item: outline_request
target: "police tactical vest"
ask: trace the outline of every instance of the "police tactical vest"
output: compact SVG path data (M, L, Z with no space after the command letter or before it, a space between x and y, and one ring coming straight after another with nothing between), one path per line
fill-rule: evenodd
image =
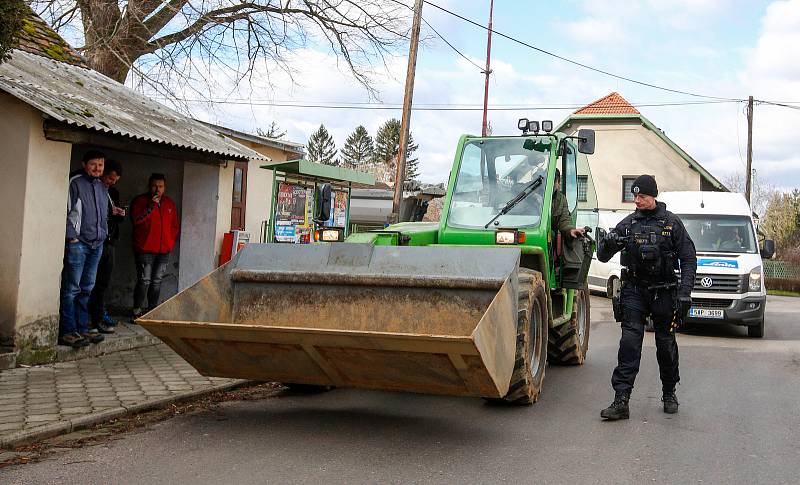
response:
M621 255L621 264L627 268L630 275L634 278L654 283L662 283L673 282L676 278L677 260L672 241L673 222L666 217L648 218L643 216L633 218L630 224L626 229L627 243Z

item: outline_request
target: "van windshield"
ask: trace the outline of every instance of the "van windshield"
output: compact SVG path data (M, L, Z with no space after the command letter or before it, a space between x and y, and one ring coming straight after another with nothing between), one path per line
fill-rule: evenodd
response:
M685 226L695 246L697 252L755 253L757 251L754 233L752 227L751 219L745 216L699 215L679 215Z

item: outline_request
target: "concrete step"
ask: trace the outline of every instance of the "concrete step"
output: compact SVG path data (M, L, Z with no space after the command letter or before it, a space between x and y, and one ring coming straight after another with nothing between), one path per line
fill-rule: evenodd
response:
M5 347L0 347L0 370L4 370L11 369L16 367L16 363L17 357L19 352Z
M57 346L56 362L63 362L95 357L102 355L136 348L149 346L157 344L162 341L153 336L142 327L129 323L120 322L114 334L104 334L105 338L103 342L79 349L74 349L67 346Z

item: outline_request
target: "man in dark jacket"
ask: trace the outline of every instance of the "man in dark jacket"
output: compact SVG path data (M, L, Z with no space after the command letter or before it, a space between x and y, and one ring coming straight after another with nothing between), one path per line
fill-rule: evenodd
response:
M122 167L116 160L106 160L103 175L101 180L108 191L108 234L103 245L103 250L98 267L94 286L88 304L92 327L103 333L113 333L117 322L110 317L105 311L104 300L105 292L110 282L115 260L115 245L119 237L119 224L124 221L126 211L120 204L120 196L115 186L122 175Z
M556 169L555 175L551 209L552 229L560 232L564 237L569 236L574 238L584 235L584 230L580 228L575 228L572 224L567 200L561 189L561 180L560 171Z
M60 318L59 343L77 348L101 341L105 338L96 331L90 331L89 327L88 300L94 285L97 268L107 235L107 209L108 193L100 178L103 172L105 161L104 155L98 151L90 150L82 158L83 171L70 177L67 204L65 250L60 299Z
M149 179L149 191L134 198L131 204L131 216L133 223L133 242L137 275L137 281L134 292L133 320L158 305L161 283L169 261L169 255L175 245L180 229L176 206L172 199L165 195L166 181L163 174L153 173Z
M655 327L656 354L662 383L663 411L672 415L679 410L674 388L679 381L678 348L672 325L674 314L685 315L691 306L691 297L696 271L695 247L680 219L666 209L666 204L655 201L658 191L655 179L649 175L642 175L635 180L632 186L636 211L622 220L609 234L599 238L597 255L599 261L606 262L618 251L622 251L621 260L624 270L620 300L622 309L621 324L622 332L618 354L618 364L612 375L612 386L615 392L615 398L612 404L601 412L601 417L608 420L629 419L628 403L639 368L646 319L649 315ZM680 267L680 281L676 279L675 270Z

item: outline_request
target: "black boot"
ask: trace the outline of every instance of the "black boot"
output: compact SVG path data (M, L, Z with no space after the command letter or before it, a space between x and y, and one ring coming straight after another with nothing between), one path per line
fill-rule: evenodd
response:
M629 419L629 404L630 394L618 393L610 406L601 411L601 418L612 421L623 419Z
M678 411L679 404L675 394L674 390L670 391L664 391L662 396L663 408L664 412L670 414L676 414Z

